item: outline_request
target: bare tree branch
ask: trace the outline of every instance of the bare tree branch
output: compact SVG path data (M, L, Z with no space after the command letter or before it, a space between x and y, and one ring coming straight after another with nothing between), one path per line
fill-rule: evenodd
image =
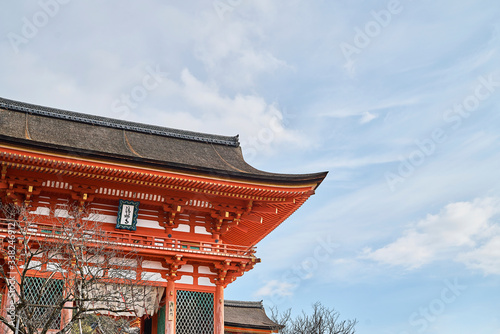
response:
M279 333L286 334L354 334L357 320L339 320L339 313L333 309L330 309L324 306L319 301L312 305L312 314L308 314L304 312L293 319L291 313L291 308L281 313L275 307L271 309L271 319L280 325Z

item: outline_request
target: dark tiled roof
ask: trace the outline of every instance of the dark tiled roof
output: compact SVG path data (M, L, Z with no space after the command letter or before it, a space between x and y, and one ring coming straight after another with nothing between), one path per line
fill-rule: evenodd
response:
M261 171L247 164L244 160L237 136L231 137L199 133L113 119L34 105L0 98L0 142L13 143L60 154L104 159L120 163L126 162L144 166L205 175L213 175L229 179L237 179L268 182L278 184L319 184L327 173L299 174L280 174Z
M282 327L281 326L272 321L266 314L261 300L257 302L224 300L224 320L225 326L240 327L240 328L259 329L276 330Z
M93 115L86 114L41 106L5 99L0 97L0 107L3 108L23 111L30 114L44 116L90 124L119 129L157 135L203 142L233 146L239 146L238 136L233 137L207 134L169 128L146 124L132 122Z

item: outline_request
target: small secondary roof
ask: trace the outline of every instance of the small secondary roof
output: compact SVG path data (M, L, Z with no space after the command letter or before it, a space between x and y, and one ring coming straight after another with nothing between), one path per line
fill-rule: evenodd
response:
M225 326L253 329L257 329L270 330L274 331L279 329L283 326L281 326L270 319L266 314L263 306L262 301L253 302L249 301L242 301L224 300L224 322Z

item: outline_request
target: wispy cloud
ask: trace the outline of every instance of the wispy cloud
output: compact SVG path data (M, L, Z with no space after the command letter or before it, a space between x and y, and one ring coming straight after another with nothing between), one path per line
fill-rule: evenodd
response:
M493 251L500 240L500 226L496 220L500 211L500 198L479 198L469 202L459 202L448 204L437 214L430 214L426 217L404 231L402 236L387 245L374 250L366 248L360 258L366 259L393 266L399 266L409 269L416 269L435 261L442 260L453 260L466 263L469 267L480 269L485 273L500 273L497 265L500 261L500 251Z
M263 286L258 290L254 294L256 298L272 296L288 297L293 295L293 292L296 287L296 285L286 281L270 280Z
M388 163L398 161L398 157L388 154L383 154L379 155L357 156L347 157L349 156L339 156L332 158L324 160L318 160L312 163L305 164L305 169L312 170L327 170L344 168L348 169L352 169Z
M371 121L379 117L377 116L379 115L369 112L364 112L360 121L361 124L369 123Z
M315 106L318 116L324 117L341 118L357 116L361 116L362 120L367 119L371 120L374 119L377 112L385 111L389 109L394 109L406 107L414 105L420 101L418 97L414 96L407 98L399 96L380 101L375 101L376 97L366 96L362 99L355 95L354 91L345 96L337 96L338 100L328 100L320 102ZM342 101L342 103L350 102L351 104L345 107L340 107L336 104Z

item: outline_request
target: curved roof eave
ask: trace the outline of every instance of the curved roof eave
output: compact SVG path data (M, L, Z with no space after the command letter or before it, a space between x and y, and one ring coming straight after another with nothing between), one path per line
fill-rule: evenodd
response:
M204 177L214 177L230 181L246 181L259 183L274 184L278 186L305 186L313 184L319 185L324 179L329 172L323 172L303 174L288 174L270 173L262 172L258 174L254 174L236 171L221 170L204 167L172 163L167 163L160 161L146 159L138 157L134 158L123 156L106 155L98 152L87 151L73 148L69 151L67 147L59 147L52 145L35 143L22 139L13 141L0 135L0 142L8 143L20 147L31 148L49 154L64 155L75 158L86 158L100 160L104 162L119 163L125 163L133 165L139 168L143 167L146 168L161 169L167 171L183 173Z
M327 172L304 174L285 174L265 172L252 167L244 160L237 136L229 137L199 133L119 120L44 107L0 98L0 112L10 121L0 123L0 140L14 145L46 152L76 157L97 159L117 163L126 163L141 167L152 168L237 181L247 181L271 185L302 186L318 186L326 176Z

